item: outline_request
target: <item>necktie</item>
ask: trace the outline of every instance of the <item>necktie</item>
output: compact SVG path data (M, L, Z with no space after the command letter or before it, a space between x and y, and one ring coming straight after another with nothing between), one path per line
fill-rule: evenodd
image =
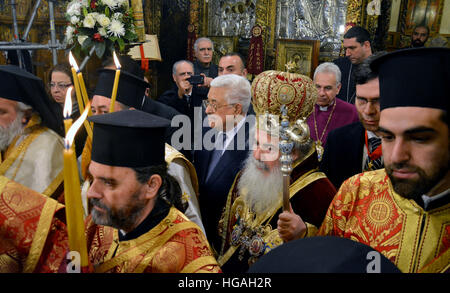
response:
M213 172L219 161L222 154L223 148L224 150L225 142L227 137L225 133L221 132L217 136L215 147L211 156L210 162L208 166L208 173L206 178L206 182L207 181Z
M364 171L373 170L375 170L383 168L383 161L381 156L373 160L369 157L367 159L364 167ZM371 154L372 153L379 147L381 143L381 139L377 137L372 137L368 139L369 149Z
M185 96L187 104L188 104L188 108L189 107L191 106L191 96L186 94Z

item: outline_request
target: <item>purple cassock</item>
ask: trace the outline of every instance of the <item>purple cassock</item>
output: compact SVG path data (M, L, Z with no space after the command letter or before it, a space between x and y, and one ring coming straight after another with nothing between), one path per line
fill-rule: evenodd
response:
M310 129L310 135L313 140L316 141L320 139L322 146L325 146L328 134L331 130L359 121L358 113L355 106L351 104L339 99L335 99L335 101L333 104L326 107L322 107L316 104L314 108L314 112L308 117L307 122Z

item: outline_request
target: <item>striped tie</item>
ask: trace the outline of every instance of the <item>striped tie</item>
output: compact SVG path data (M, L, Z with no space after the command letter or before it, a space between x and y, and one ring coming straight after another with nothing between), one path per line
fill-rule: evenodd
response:
M369 157L367 159L364 167L364 171L380 169L384 167L382 158L380 155L380 157L372 161L371 161ZM381 143L381 139L377 137L372 137L368 140L370 152L374 152Z

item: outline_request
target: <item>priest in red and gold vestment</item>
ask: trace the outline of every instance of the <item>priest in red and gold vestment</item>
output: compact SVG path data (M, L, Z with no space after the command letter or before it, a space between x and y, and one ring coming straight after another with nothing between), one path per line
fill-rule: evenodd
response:
M314 142L309 136L305 119L312 112L317 96L317 91L311 79L302 75L276 71L265 71L256 77L252 84L252 100L258 121L255 133L255 147L249 154L242 170L237 176L231 188L219 227L222 244L218 261L224 272L246 272L250 266L262 256L285 242L297 239L302 235L298 228L298 214L311 224L310 233L320 226L325 216L328 207L336 192L335 188L324 173L318 171L318 158ZM305 142L295 142L292 153L292 171L289 177L289 199L291 211L282 210L283 176L281 170L279 124L280 107L287 104L288 119L294 133L305 135ZM299 131L294 127L303 127L304 131Z
M174 272L221 272L204 234L196 224L188 220L182 212L185 208L178 183L168 174L164 158L165 145L163 139L164 128L170 124L168 120L136 110L125 110L89 118L94 124L92 158L88 173L91 184L88 192L88 196L92 210L86 222L87 245L91 271L98 272L128 273L135 272L159 273ZM66 272L70 265L65 255L68 251L67 231L63 212L65 207L52 200L4 178L0 176L0 268L6 272Z
M448 87L450 62L450 50L441 48L426 48L397 51L375 59L370 68L379 75L381 116L378 130L382 140L385 168L356 175L344 182L333 201L318 234L345 237L371 246L388 258L403 272L450 272L450 174L449 170L450 150Z

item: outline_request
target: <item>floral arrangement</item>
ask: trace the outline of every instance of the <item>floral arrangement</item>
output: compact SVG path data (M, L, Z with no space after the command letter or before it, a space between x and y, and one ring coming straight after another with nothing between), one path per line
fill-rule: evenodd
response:
M80 49L87 54L94 46L97 57L101 58L104 54L106 50L113 51L118 47L121 52L124 51L126 44L136 42L137 38L132 10L129 6L128 0L73 0L68 3L66 10L66 17L69 22L65 32L65 42L74 47L74 53L79 55Z

